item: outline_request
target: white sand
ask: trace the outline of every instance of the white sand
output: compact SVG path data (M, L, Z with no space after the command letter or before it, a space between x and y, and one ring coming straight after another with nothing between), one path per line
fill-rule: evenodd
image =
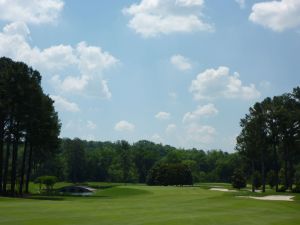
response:
M262 190L255 190L256 193L262 193ZM252 192L252 189L246 189L251 192Z
M236 196L239 197L248 198L260 200L271 201L295 201L292 199L296 196L279 195L271 195L267 196L260 197L248 196Z
M224 188L210 188L210 190L215 191L229 192L236 192L236 190L231 190Z

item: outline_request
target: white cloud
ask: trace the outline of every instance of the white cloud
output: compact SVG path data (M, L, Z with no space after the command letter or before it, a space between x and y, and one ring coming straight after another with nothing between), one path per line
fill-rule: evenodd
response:
M154 37L163 34L168 34L177 32L186 33L184 32L203 31L213 31L213 26L207 23L202 20L201 8L205 2L201 0L142 0L137 4L132 4L130 7L123 9L123 13L132 16L131 20L129 22L128 26L139 34L146 38L150 37Z
M60 96L54 95L49 96L54 100L54 105L61 110L73 112L77 112L80 111L80 110L77 104L73 102L71 102L64 98Z
M166 120L170 119L170 115L171 117L170 113L166 112L160 112L156 114L155 117L156 118L162 120Z
M110 91L106 80L102 80L101 83L101 85L102 89L101 87L102 96L107 99L110 99L112 97L112 93Z
M234 0L239 4L240 8L245 8L246 4L246 1L244 0Z
M135 125L128 122L128 121L123 120L119 122L115 125L114 129L117 131L121 132L126 131L130 131L130 132L134 131L135 127Z
M87 77L89 76L82 76L78 77L72 76L67 76L63 81L61 80L59 75L56 75L51 78L52 83L57 87L63 92L72 92L81 91L85 88L88 83L89 78Z
M192 112L188 112L184 115L183 120L184 123L188 122L195 121L202 117L213 116L218 114L218 111L214 105L210 103L203 106L198 106L196 110Z
M196 123L192 123L185 127L186 137L186 141L188 142L192 141L193 142L199 143L206 144L212 143L216 134L216 131L214 127L207 125L200 125Z
M28 23L36 24L47 23L51 23L57 20L64 6L64 2L61 0L0 0L0 20L3 20L11 22L14 21L20 21Z
M50 75L57 74L50 79L55 89L62 93L71 92L84 93L85 95L100 96L106 98L110 98L111 94L108 87L107 82L103 77L103 71L112 67L118 63L117 59L107 52L103 51L100 47L86 45L88 44L84 42L80 42L77 46L73 47L69 45L56 45L41 50L37 47L31 47L28 40L30 37L30 31L24 22L14 22L4 27L2 32L0 32L0 56L6 56L18 61L22 61L39 70L43 74ZM74 71L74 75L71 76L66 74L70 71Z
M296 28L300 26L300 0L282 0L280 1L267 1L254 4L252 8L252 12L249 17L250 21L271 29L275 31L279 32L283 31L287 29Z
M178 69L184 71L188 70L192 68L192 66L189 59L179 54L175 55L174 55L170 58L170 62Z
M25 37L29 35L30 33L30 31L26 24L23 22L17 21L19 22L16 22L9 24L3 28L3 33L7 35L19 35Z
M88 73L98 71L102 71L105 69L109 68L117 63L118 61L117 59L107 52L105 52L99 47L93 46L89 46L84 42L80 42L77 46L76 50L78 54L79 63L79 67L82 72L84 72Z
M97 127L97 125L92 121L88 120L87 123L86 127L91 130L95 130Z
M241 81L238 73L230 74L229 68L225 67L220 67L217 69L208 69L198 75L196 79L192 81L192 83L189 90L193 93L196 100L209 99L221 97L226 98L238 98L247 100L252 99L258 98L260 96L260 92L256 88L254 84L250 84L249 86L244 86Z
M166 128L165 132L168 134L172 134L177 128L176 124L169 124Z
M204 0L176 0L176 4L182 6L190 7L193 6L200 6L204 5Z

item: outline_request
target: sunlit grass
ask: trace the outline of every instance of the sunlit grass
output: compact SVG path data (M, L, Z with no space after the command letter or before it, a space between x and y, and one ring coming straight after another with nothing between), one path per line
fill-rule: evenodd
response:
M237 198L236 195L245 195L251 193L246 190L234 193L228 193L208 190L209 187L216 186L231 187L227 184L203 184L199 186L189 187L152 187L140 185L127 185L103 183L92 183L92 185L107 186L111 185L111 188L98 189L94 195L90 196L82 196L76 197L62 196L50 198L24 199L0 198L0 224L11 225L77 225L81 224L92 225L100 224L103 225L169 225L196 224L203 225L212 224L233 225L250 224L265 225L269 224L276 225L296 225L300 224L300 203L298 195L295 202L285 202L281 201L275 202L254 200L254 199ZM70 183L60 183L55 186L56 188ZM32 188L36 188L33 183Z

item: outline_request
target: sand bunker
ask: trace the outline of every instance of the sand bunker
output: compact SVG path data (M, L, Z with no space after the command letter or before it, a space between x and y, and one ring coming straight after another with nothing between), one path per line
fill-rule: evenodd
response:
M295 201L292 199L296 196L279 195L271 195L267 196L260 197L248 196L236 196L239 197L248 198L260 200L273 201Z
M224 188L210 188L210 190L215 191L229 192L236 192L236 190L231 190Z

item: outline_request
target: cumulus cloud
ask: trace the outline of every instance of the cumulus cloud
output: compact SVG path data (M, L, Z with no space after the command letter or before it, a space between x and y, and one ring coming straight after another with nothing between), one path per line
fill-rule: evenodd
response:
M0 0L0 20L3 20L11 22L14 21L20 21L28 23L36 24L49 23L56 21L58 17L64 6L64 2L61 0Z
M127 122L129 121L121 120L123 121L119 121L115 126L114 129L117 131L122 132L127 131L131 132L134 131L135 127L135 125L131 123Z
M189 90L193 93L195 100L209 99L221 97L226 98L238 98L248 100L257 98L260 96L260 92L256 88L254 84L251 84L247 86L243 85L238 73L230 74L229 68L225 67L220 67L217 69L208 69L198 75L195 80L193 80Z
M77 104L73 102L68 101L68 100L60 96L56 95L52 95L50 96L54 101L54 105L61 110L66 111L72 112L76 112L80 111L80 110Z
M87 76L80 76L76 77L74 76L68 76L63 80L61 80L59 75L56 75L51 78L52 83L62 91L65 92L72 92L81 91L85 88L88 83L89 77Z
M166 120L170 119L170 115L171 117L170 113L166 112L160 112L156 114L155 117L156 118L160 120Z
M129 21L128 26L136 32L146 38L150 37L154 37L163 34L168 34L177 32L186 33L184 32L203 31L213 31L213 26L203 21L203 16L201 13L201 9L204 4L204 0L141 0L140 3L134 4L127 8L123 8L123 13L132 16L131 20Z
M108 82L106 80L102 80L101 82L101 86L102 96L107 99L110 99L112 97L112 93L110 91L108 86Z
M195 121L202 117L213 116L218 114L218 111L214 105L210 103L202 106L198 106L196 110L191 112L188 112L184 115L183 120L184 123L188 122Z
M176 4L182 6L190 7L195 6L200 6L204 5L204 0L176 0Z
M102 71L105 69L109 68L114 65L119 61L109 53L104 51L99 47L93 46L88 46L85 42L81 42L77 45L76 49L78 56L79 67L81 71L89 73L92 72L98 71Z
M104 98L110 98L111 94L107 84L107 80L103 79L103 71L108 69L119 63L117 59L109 53L104 51L100 47L94 46L90 46L84 42L79 42L76 46L64 45L57 45L42 49L35 46L32 47L29 43L30 34L30 30L24 22L15 22L5 26L0 34L0 55L9 57L15 60L22 61L32 66L43 74L52 75L51 81L56 90L63 93L70 92L85 92L86 95L100 96ZM69 70L74 71L74 75L68 75L66 74Z
M168 134L172 134L177 128L176 124L169 124L166 128L165 132Z
M283 31L287 29L296 28L300 26L300 0L282 0L280 1L266 1L254 4L252 8L252 12L249 17L249 20L256 23L273 30L279 32Z
M173 65L178 69L184 71L188 70L192 68L192 66L189 59L179 54L175 55L173 55L170 59L170 61L172 64Z
M240 8L245 8L246 4L246 1L244 0L234 0L239 4Z
M190 141L203 144L207 144L212 143L216 134L216 130L214 127L207 125L200 125L196 123L191 123L185 127L186 137L186 141Z

